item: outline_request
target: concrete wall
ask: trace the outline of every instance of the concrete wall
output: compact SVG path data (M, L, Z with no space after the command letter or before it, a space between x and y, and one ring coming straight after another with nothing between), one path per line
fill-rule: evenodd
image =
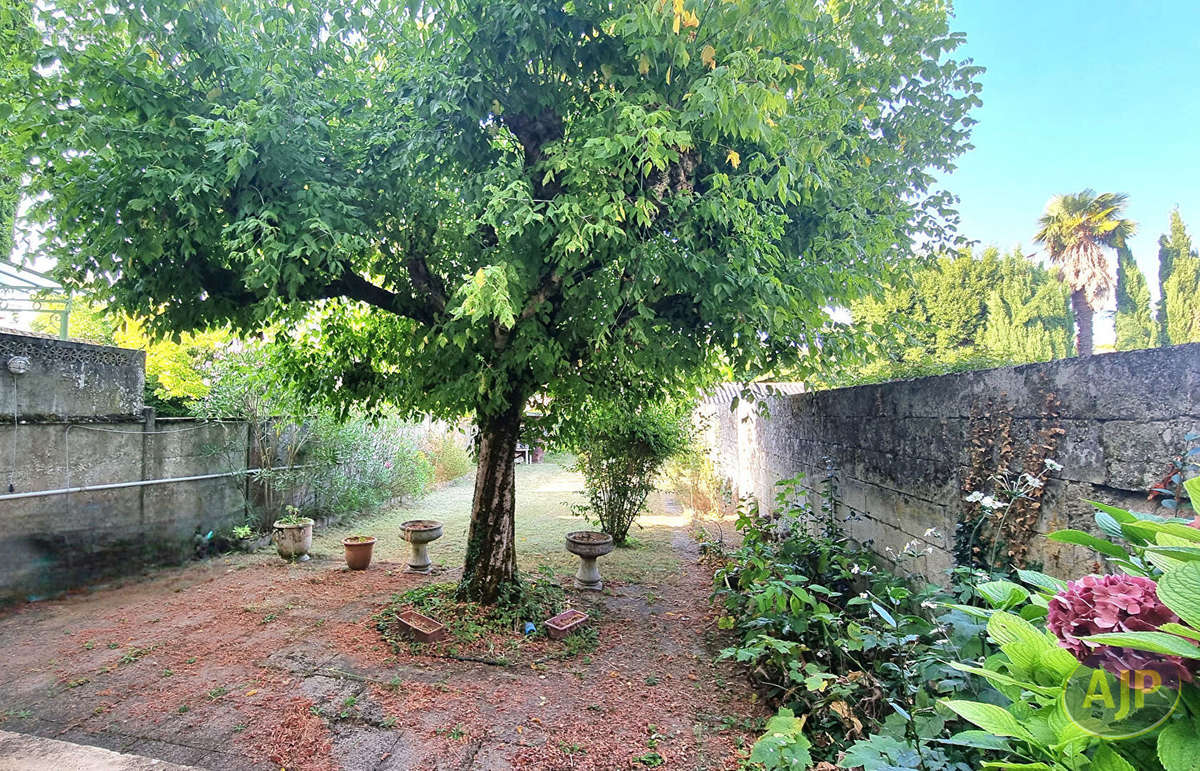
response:
M731 413L728 389L701 407L714 460L739 495L753 495L770 507L776 481L805 473L807 487L817 490L828 469L837 477L839 507L851 536L887 556L915 540L919 549L933 548L916 566L936 580L951 566L955 526L964 514L964 485L979 468L972 442L988 438L986 427L1010 417L1012 451L1019 458L1052 427L1062 428L1051 457L1064 466L1047 485L1036 527L1040 534L1064 527L1095 530L1087 498L1149 512L1157 507L1145 497L1186 445L1184 434L1200 430L1200 343L1161 349L1101 355L1023 366L768 398L769 418L744 401ZM1079 547L1053 544L1034 536L1029 559L1062 577L1094 568L1091 553ZM999 448L988 446L987 452L993 459Z
M145 353L140 351L0 332L0 415L28 420L81 419L134 419L140 412L143 398ZM29 370L23 374L13 375L6 364L14 357L25 357L29 362Z
M6 500L0 500L0 601L44 596L111 575L125 574L149 564L184 561L195 553L195 534L239 524L245 518L244 475L223 478ZM17 464L11 475L14 493L243 471L246 467L246 425L238 422L218 423L177 420L152 422L127 420L104 423L88 422L0 424L0 458L17 449ZM8 492L8 474L0 494ZM9 456L0 465L10 466Z
M245 471L247 455L247 427L241 422L198 422L190 420L155 420L152 411L143 411L144 352L18 334L0 333L0 495ZM0 500L0 601L49 595L102 577L128 573L151 563L183 561L195 552L195 535L243 521L245 515L244 474L214 479ZM27 357L30 367L22 374L12 374L7 365L14 356Z

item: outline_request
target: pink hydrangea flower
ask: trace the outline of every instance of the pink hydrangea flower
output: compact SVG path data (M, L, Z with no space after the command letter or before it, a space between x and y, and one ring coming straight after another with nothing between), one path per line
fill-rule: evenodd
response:
M1118 674L1122 671L1166 667L1180 670L1180 676L1190 681L1191 675L1182 658L1088 642L1079 638L1097 634L1115 632L1153 631L1166 622L1180 623L1180 618L1157 598L1157 585L1149 578L1125 575L1087 575L1069 584L1049 601L1047 627L1058 637L1061 646L1070 651L1080 662Z

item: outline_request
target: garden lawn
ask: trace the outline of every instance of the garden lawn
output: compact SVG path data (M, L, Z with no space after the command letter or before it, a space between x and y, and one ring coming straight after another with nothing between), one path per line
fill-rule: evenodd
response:
M716 651L731 641L718 631L708 598L712 580L683 519L667 499L660 497L636 548L616 552L600 561L609 583L601 593L582 593L569 587L575 562L562 551L563 534L582 525L568 510L579 494L580 478L551 463L518 468L518 548L524 570L553 565L571 606L590 614L597 634L591 645L499 635L490 664L453 658L455 651L387 644L373 619L398 593L458 578L472 490L469 478L449 485L411 506L385 510L353 526L380 538L376 562L365 572L346 571L340 552L341 530L318 535L310 562L289 564L270 553L218 557L60 599L0 610L0 723L4 730L35 734L212 769L571 769L733 769L745 758L764 714L741 673L713 662ZM397 526L406 519L434 517L446 522L446 536L430 550L441 573L425 577L403 571L407 548Z
M564 550L565 535L572 531L592 528L585 519L572 513L572 507L582 503L582 476L567 469L570 459L555 457L558 462L518 465L516 529L518 565L522 571L532 571L545 564L560 573L575 571L579 559ZM380 538L375 547L375 558L404 564L409 553L409 544L400 538L400 523L415 519L434 519L444 523L444 536L430 545L430 557L436 567L455 573L461 569L469 527L474 474L469 474L409 505L385 507L381 513L315 536L313 552L340 558L342 537L353 534L368 534ZM667 497L656 493L650 502L651 513L642 516L630 532L630 544L600 559L600 568L606 580L652 582L679 571L679 557L671 545L675 534L688 526L690 519Z

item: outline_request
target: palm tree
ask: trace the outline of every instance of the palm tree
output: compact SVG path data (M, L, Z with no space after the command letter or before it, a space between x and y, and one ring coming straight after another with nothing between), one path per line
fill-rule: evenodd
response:
M1044 245L1052 264L1058 267L1062 278L1072 290L1071 303L1077 325L1077 355L1091 355L1093 351L1093 313L1100 309L1114 287L1114 278L1103 249L1121 247L1134 232L1135 222L1121 217L1127 201L1127 195L1122 193L1096 193L1089 188L1078 193L1059 195L1052 198L1039 222L1040 229L1034 238Z

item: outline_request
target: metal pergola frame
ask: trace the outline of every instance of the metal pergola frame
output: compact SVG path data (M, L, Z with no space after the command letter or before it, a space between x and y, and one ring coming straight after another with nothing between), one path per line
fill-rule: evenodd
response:
M70 294L47 274L0 258L0 314L11 312L56 315L59 320L60 337L67 340L72 302Z

